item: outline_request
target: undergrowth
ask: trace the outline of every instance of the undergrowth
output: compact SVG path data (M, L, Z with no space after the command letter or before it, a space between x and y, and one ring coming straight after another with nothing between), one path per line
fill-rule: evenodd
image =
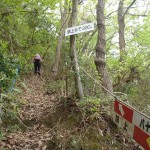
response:
M107 104L102 103L99 99L94 99L96 100L85 98L83 101L79 102L71 98L61 98L56 104L54 109L54 113L46 116L45 117L42 122L52 129L51 133L53 136L52 141L51 139L48 143L48 149L59 150L94 150L112 149L116 149L120 150L120 149L124 148L124 150L128 150L135 145L130 141L126 140L123 139L126 139L117 128L117 127L113 122L111 118L111 116L107 115L106 111L111 111L108 109L110 105L110 103L105 103ZM107 108L105 111L105 107Z

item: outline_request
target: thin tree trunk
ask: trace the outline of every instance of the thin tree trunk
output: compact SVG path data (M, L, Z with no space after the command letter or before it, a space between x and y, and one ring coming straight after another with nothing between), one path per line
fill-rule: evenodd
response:
M122 10L124 10L123 3L124 5L124 0L120 0L118 8L118 18L119 30L118 28L119 32L118 30L119 34L119 42L120 56L120 61L123 61L123 56L125 53L125 44L126 46L125 41L125 17L131 7L136 1L137 0L133 0L130 5L129 5L125 11Z
M126 55L125 44L126 46L125 41L125 17L128 12L130 8L136 1L137 0L133 0L131 4L129 5L125 11L123 11L124 9L123 4L124 6L124 0L120 0L118 8L118 18L119 30L118 28L119 36L119 41L120 57L120 61L122 65L122 67L120 68L124 68L124 64L125 60L124 62L124 56ZM121 83L122 77L121 78L123 70L122 69L119 69L118 78L118 83L115 84L118 85Z
M97 31L97 29L95 29L86 42L82 50L82 52L85 52L91 40L96 33Z
M58 70L60 59L61 53L62 43L64 39L65 35L65 30L67 23L66 19L67 19L66 15L67 9L66 5L67 7L67 0L65 0L64 10L63 11L61 17L62 15L61 21L62 19L61 23L62 21L62 26L60 32L59 38L58 39L58 43L56 49L55 61L53 65L51 70L54 76L57 76L58 72Z
M50 45L48 45L48 48L47 46L46 50L43 55L42 57L43 61L45 57L46 56L48 51L50 47Z
M123 56L122 56L125 50L125 38L124 34L125 24L123 10L123 1L122 0L119 2L118 13L118 17L119 31L119 42L120 56L120 61L122 61L123 60Z
M79 70L77 57L76 46L76 39L75 35L71 35L70 38L70 45L71 55L71 59L73 67L74 75L75 82L76 94L77 98L79 98L81 100L83 97L83 91L80 75ZM71 27L75 25L77 17L77 16L78 0L73 0L72 5L72 14L70 22L70 25Z
M105 51L106 47L106 38L105 33L106 35L105 26L105 20L104 11L105 3L104 1L106 0L98 0L97 11L97 18L98 32L98 36L96 48L96 55L95 62L96 68L97 70L99 75L101 76L102 84L109 92L113 93L113 89L112 82L109 75L108 71L106 67ZM108 92L105 91L107 95L108 95ZM103 89L104 91L104 88Z

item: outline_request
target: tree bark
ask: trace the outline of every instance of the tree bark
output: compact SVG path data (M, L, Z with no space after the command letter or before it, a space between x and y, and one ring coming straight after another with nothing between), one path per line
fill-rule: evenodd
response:
M125 16L128 12L130 8L136 1L137 0L133 0L131 4L129 5L125 11L123 11L124 9L124 5L123 7L124 1L125 0L120 0L118 8L118 23L119 27L118 31L119 33L119 43L120 57L120 61L122 64L122 68L124 68L124 56L126 55L125 46L126 45L125 42ZM115 85L119 85L122 79L121 80L122 72L124 70L120 69L119 68L118 79L118 83Z
M66 8L67 4L67 0L65 0L64 10L63 11L61 16L62 18L61 17L62 26L60 32L60 34L58 38L58 43L56 48L55 61L53 65L51 70L53 75L53 76L57 76L58 72L59 64L61 55L62 43L64 39L65 35L65 30L67 23L66 19L67 20L66 14L67 10L67 6Z
M71 59L73 67L72 66L74 73L75 84L76 94L77 98L81 100L83 97L83 90L80 76L78 62L77 58L76 45L76 39L75 35L71 35L70 38L70 45L71 55ZM74 26L76 22L77 16L78 4L78 0L73 0L72 5L72 13L70 23L70 27Z
M126 50L125 49L125 40L124 33L125 25L123 11L123 1L122 0L119 2L118 13L118 17L119 31L119 44L120 54L120 58L122 61L122 56L121 55L122 51Z
M123 4L124 0L120 0L118 8L118 18L119 30L118 28L119 36L119 42L120 56L120 61L123 61L123 56L125 53L125 34L124 36L125 28L125 16L128 12L130 8L136 1L137 0L133 0L132 2L127 8L125 12L122 10L124 9Z
M106 47L106 37L105 33L106 35L105 26L105 21L104 10L105 4L104 0L98 0L97 11L97 17L98 33L98 37L96 47L96 55L95 62L96 68L98 72L98 73L101 77L101 79L103 87L105 87L109 92L113 93L113 89L112 82L109 75L108 71L106 67L105 51ZM107 95L109 95L108 92L105 91ZM104 88L103 89L104 91Z

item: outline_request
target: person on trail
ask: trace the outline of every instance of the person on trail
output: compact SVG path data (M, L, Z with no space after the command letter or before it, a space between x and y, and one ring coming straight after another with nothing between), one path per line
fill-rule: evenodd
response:
M41 56L38 54L36 54L33 59L34 65L34 71L35 75L39 74L40 75L41 64L42 60Z

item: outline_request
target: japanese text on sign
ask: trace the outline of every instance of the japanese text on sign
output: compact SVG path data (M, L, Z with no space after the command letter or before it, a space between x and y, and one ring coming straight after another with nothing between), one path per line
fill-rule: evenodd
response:
M113 118L114 122L120 127L124 129L123 130L127 132L131 137L133 137L134 127L134 125L133 125L126 120L121 116L116 113L114 113Z
M150 118L147 116L141 113L135 109L128 105L124 103L117 100L115 100L114 107L114 115L113 119L115 123L125 131L138 143L146 150L150 150Z
M146 117L135 111L133 115L133 124L134 124L141 129L146 133L149 135L150 135L150 119Z
M82 25L69 28L68 27L65 31L65 36L77 34L84 32L85 32L89 31L94 30L94 23L90 23Z

